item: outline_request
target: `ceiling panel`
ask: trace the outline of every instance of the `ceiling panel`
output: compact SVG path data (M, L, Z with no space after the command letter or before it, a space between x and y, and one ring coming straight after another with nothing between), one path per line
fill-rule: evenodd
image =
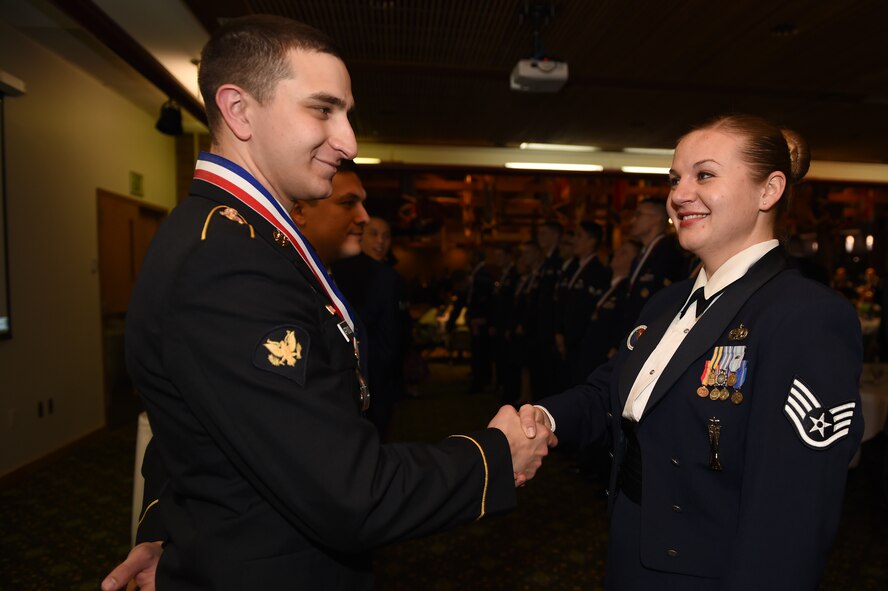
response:
M344 50L353 78L353 91L358 104L354 123L360 140L487 145L513 145L527 140L592 144L611 149L626 146L669 147L688 126L727 111L749 111L795 127L809 138L815 158L888 163L888 52L883 41L888 5L884 0L817 1L813 0L713 2L709 0L660 1L624 0L554 0L554 15L539 27L544 54L568 62L571 75L566 86L555 94L526 94L509 90L509 73L518 60L533 55L534 18L518 16L529 6L546 6L542 0L232 0L224 1L190 0L186 2L208 30L225 18L250 13L274 13L305 21L328 33Z

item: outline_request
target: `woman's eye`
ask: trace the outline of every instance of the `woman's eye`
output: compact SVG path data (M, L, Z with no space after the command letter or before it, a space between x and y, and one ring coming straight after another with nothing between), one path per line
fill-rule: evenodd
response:
M669 177L668 181L670 188L674 188L675 187L679 184L679 180L681 180L677 177Z
M712 177L713 175L708 172L702 171L698 173L697 178L700 180L705 180Z

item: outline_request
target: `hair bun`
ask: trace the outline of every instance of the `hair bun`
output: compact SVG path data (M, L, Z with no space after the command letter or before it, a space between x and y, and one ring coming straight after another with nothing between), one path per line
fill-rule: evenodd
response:
M793 130L787 129L781 129L781 132L788 146L791 164L791 174L790 183L795 184L802 180L808 171L810 163L810 153L807 143L801 135Z

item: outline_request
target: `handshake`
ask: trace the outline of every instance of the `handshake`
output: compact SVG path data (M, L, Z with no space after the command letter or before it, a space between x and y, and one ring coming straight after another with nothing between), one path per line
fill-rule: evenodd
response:
M542 460L548 453L548 448L557 446L558 440L551 430L552 426L545 412L526 403L519 411L508 405L502 407L490 422L487 428L498 428L503 432L509 443L516 487L523 486L527 480L532 479L542 464Z

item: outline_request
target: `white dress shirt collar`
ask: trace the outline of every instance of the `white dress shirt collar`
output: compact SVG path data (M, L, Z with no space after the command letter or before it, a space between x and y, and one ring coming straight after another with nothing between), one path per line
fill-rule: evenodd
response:
M753 245L747 248L731 257L717 269L711 278L707 277L705 268L701 268L690 294L693 294L699 287L704 286L704 295L707 299L745 275L749 268L769 252L780 245L776 238Z

